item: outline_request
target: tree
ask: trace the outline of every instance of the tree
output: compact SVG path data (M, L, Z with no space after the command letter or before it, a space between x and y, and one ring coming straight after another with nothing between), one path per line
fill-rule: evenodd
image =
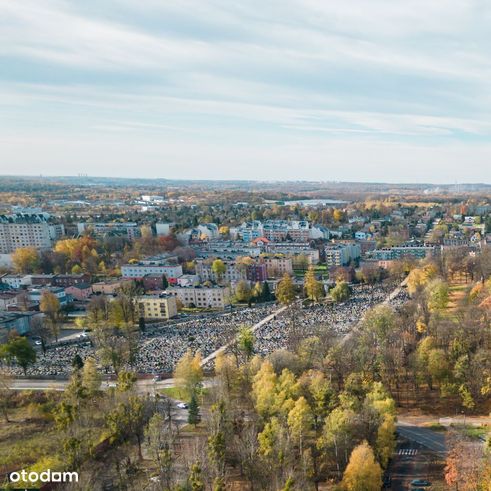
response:
M132 395L125 401L119 403L116 408L109 412L106 417L106 424L111 433L112 439L115 442L121 443L126 439L130 437L135 437L137 441L140 460L142 459L141 446L145 424L145 407L141 398L137 396Z
M0 370L0 412L2 413L6 423L10 423L9 416L9 411L13 402L15 395L15 390L11 388L11 384L12 378L6 370Z
M162 277L162 286L163 290L166 290L168 288L169 284L168 280L165 274L163 274Z
M202 472L200 463L196 462L191 466L190 473L188 479L189 484L192 491L205 491L205 484L202 477Z
M193 357L192 351L188 350L184 356L179 361L176 366L174 373L174 377L176 380L176 385L180 390L182 395L186 400L190 400L193 394L200 389L203 378L203 373L201 365L201 357L200 353L196 353Z
M194 425L196 428L196 426L199 422L200 418L199 417L199 407L197 397L195 392L193 392L189 405L188 412L188 423Z
M235 295L237 303L238 302L242 302L247 303L250 301L252 293L251 294L251 289L248 282L244 280L242 280L237 283L235 290Z
M18 335L14 335L4 344L0 346L0 358L6 359L10 364L14 359L23 370L25 376L26 375L28 366L36 362L36 353L33 347L29 343L27 339Z
M27 273L25 274L33 273L37 271L40 265L40 257L38 252L35 247L27 247L23 248L17 248L12 254L12 260L16 271L20 273Z
M432 311L436 311L445 309L447 307L449 299L449 291L447 283L446 283L441 280L434 280L430 282L426 288L426 292L428 297L428 308Z
M249 328L245 326L241 326L239 329L239 333L237 338L237 342L238 348L245 356L246 360L249 360L252 355L254 351L254 345L255 339L253 331Z
M214 273L217 280L219 282L221 281L226 271L226 266L222 260L220 259L215 259L212 264L211 267L212 272Z
M336 222L340 222L343 218L344 215L342 210L338 209L335 209L333 212L333 218Z
M171 424L167 424L163 416L159 413L155 413L150 419L145 433L145 437L148 444L149 453L151 458L157 467L160 475L161 481L165 485L165 489L173 489L174 477L174 465L177 455L175 449L177 437L177 431L173 428Z
M80 355L78 353L73 357L72 362L72 368L75 370L79 370L83 368L84 364L84 363Z
M276 289L276 297L279 302L285 305L290 305L295 299L295 291L293 281L291 276L286 272L283 277L279 282Z
M41 347L44 355L46 354L46 350L50 337L50 331L43 317L39 315L33 317L31 321L31 332L33 336L37 336L41 342Z
M262 285L261 294L261 299L263 302L267 302L271 300L271 294L269 285L267 281L264 281Z
M311 409L306 399L302 395L295 403L294 407L289 411L287 421L292 438L300 446L300 456L303 452L303 442L306 435L313 425L313 418Z
M48 291L43 291L40 300L40 311L44 313L46 316L49 328L50 328L52 336L53 336L57 342L60 328L60 323L62 319L60 308L60 303L58 298L52 292Z
M307 298L315 302L317 302L323 297L324 293L324 289L322 283L317 280L315 276L315 272L312 264L308 269L305 275L304 280L304 287Z
M94 395L100 390L101 382L101 376L97 370L96 362L95 362L94 358L90 357L85 360L83 368L82 375L82 382L87 391L89 395Z
M349 299L351 292L348 283L344 281L339 281L336 285L330 292L330 294L333 300L338 303L347 301Z
M363 443L354 448L351 454L349 462L345 470L342 481L344 488L348 491L380 491L382 484L382 470L380 466L376 461L372 449L365 440Z

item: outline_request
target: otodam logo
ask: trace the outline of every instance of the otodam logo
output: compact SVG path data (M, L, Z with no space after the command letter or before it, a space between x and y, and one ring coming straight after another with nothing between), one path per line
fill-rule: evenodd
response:
M9 481L13 483L23 482L26 483L30 482L31 483L65 483L78 482L79 480L78 472L60 472L47 469L46 471L40 472L22 470L17 472L13 472L9 474Z

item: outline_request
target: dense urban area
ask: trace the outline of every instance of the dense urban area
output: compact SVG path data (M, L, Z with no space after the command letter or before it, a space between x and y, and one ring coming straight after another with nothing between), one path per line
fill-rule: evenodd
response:
M491 490L491 187L484 185L412 185L312 182L180 181L78 177L73 178L1 177L0 188L0 485L8 489L159 490L348 490ZM60 473L77 471L78 482L44 483L41 474L48 469Z

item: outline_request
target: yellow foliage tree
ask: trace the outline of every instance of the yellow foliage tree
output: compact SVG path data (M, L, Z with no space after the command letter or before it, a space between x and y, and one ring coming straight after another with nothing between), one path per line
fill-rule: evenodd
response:
M199 352L193 356L192 352L189 349L184 356L179 361L176 366L174 373L174 377L176 380L176 385L180 390L184 398L189 401L193 393L200 389L203 378L203 371L201 365L202 358Z
M350 460L344 472L342 484L346 491L380 491L382 484L382 469L375 459L373 451L366 441L354 448L350 456Z

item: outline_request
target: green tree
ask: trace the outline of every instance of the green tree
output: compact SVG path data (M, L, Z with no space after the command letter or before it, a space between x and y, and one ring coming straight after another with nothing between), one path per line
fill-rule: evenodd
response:
M267 281L264 281L262 284L261 295L261 299L263 302L267 302L271 300L271 293L269 285Z
M252 294L251 289L248 282L244 280L242 280L237 283L235 290L235 297L237 302L242 302L246 303L250 302Z
M295 299L295 290L292 278L287 272L279 282L276 289L276 297L278 301L282 304L286 305L290 305Z
M10 363L15 360L18 365L23 369L24 375L26 375L28 367L36 362L36 353L34 349L30 344L26 338L14 335L4 344L0 346L0 358L6 359L8 363Z
M196 426L199 422L200 418L199 417L199 406L196 393L194 391L189 402L188 413L188 423L194 425L196 428Z
M220 259L215 259L212 264L211 267L212 272L214 273L218 282L220 282L222 279L226 271L226 266L224 262Z
M254 353L254 349L255 337L253 331L249 327L245 326L240 326L237 338L237 344L238 348L244 355L248 361Z
M351 454L349 462L345 470L342 481L344 488L348 491L380 491L382 484L382 470L380 466L376 461L372 449L365 440L363 443L354 448Z
M336 285L330 292L331 297L335 302L339 303L347 301L349 298L351 293L348 283L344 281L339 281Z
M191 490L192 491L205 491L205 484L203 480L201 466L198 461L191 466L190 473L188 480Z

